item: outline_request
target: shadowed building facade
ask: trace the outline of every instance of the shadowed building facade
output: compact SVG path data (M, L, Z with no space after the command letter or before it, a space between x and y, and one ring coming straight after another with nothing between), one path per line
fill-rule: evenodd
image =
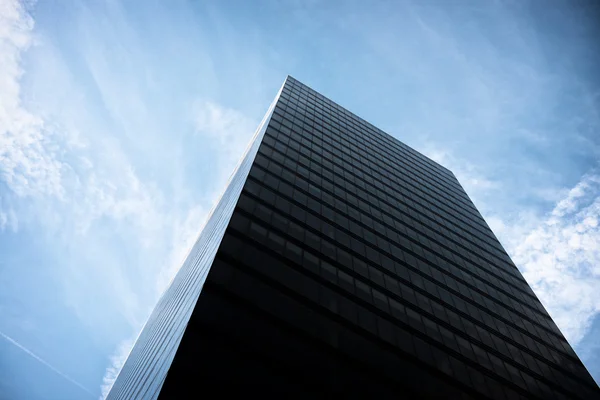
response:
M598 399L600 391L591 377L458 182L454 174L289 76L273 102L190 254L148 320L109 395L108 399L187 398L232 393L251 395L374 398L539 399Z

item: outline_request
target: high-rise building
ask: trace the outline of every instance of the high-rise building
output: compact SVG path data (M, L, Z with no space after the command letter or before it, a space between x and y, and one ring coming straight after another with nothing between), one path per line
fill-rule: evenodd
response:
M259 127L242 160L187 259L147 322L109 395L109 399L192 398L243 391L252 396L385 398L522 399L598 399L600 390L451 172L296 80L288 77Z

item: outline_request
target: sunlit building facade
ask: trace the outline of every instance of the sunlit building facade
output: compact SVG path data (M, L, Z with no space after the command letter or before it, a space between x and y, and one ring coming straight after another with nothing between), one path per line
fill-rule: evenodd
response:
M386 398L521 399L600 399L596 384L451 172L289 76L267 113L190 254L147 322L109 395L109 399L195 398L211 393L245 393L252 396Z

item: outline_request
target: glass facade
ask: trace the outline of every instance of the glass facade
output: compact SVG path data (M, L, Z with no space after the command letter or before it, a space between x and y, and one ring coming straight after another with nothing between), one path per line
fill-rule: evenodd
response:
M224 393L256 389L261 394L391 398L600 399L600 390L451 172L289 76L244 161L188 259L152 316L114 386L115 398L187 398L213 392Z

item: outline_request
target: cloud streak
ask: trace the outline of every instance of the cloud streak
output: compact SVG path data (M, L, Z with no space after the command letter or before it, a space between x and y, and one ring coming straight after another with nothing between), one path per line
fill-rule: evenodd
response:
M39 362L47 367L51 370L90 395L90 396L95 397L95 396L92 392L76 381L47 362L9 336L4 333L0 331L0 335L6 340Z

